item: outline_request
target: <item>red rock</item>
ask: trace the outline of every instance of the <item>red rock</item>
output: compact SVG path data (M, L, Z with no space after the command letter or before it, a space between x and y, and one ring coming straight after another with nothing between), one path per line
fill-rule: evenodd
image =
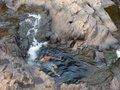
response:
M52 57L50 56L45 56L39 61L43 62L47 62L50 61Z

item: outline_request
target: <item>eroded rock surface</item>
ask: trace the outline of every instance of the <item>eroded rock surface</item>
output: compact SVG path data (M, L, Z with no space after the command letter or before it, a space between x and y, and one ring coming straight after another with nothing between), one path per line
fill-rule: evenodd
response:
M110 1L105 3L103 0L95 0L93 3L93 0L46 0L48 1L40 0L14 0L16 1L10 0L3 0L6 4L7 7L10 8L4 15L3 13L0 19L0 75L0 89L3 90L9 90L7 89L14 90L69 90L67 89L74 90L119 90L119 74L114 75L114 73L110 66L115 67L117 66L112 66L111 63L107 66L105 62L106 61L110 59L105 57L104 54L105 53L109 54L106 56L110 57L116 53L103 52L102 49L117 48L118 46L118 41L113 37L111 33L117 30L116 26L114 24L111 20L109 16L104 9L104 7L114 4ZM45 22L42 27L42 28L48 24L49 29L44 29L47 30L52 30L52 33L48 33L48 35L46 39L44 36L39 38L40 33L38 33L37 37L39 41L45 39L51 40L51 42L61 41L61 43L69 43L68 47L69 46L74 47L73 50L77 50L79 46L80 49L85 46L93 46L93 48L87 47L83 48L81 51L75 52L74 53L74 54L81 62L86 63L92 65L95 70L96 68L96 70L92 75L88 75L89 77L81 82L77 84L69 84L56 82L53 78L49 76L45 73L36 69L34 69L27 64L26 58L26 54L30 44L29 38L26 37L26 32L23 31L23 27L18 27L20 23L18 22L20 21L24 21L26 17L26 12L29 13L40 13L39 10L43 10L42 12L46 13L48 16L49 12L50 14L52 18L52 25L50 28L51 22L49 24ZM39 8L39 7L28 10L29 8L30 7L22 8L22 11L19 12L10 10L10 9L17 10L18 8L21 4L27 4L44 5L46 10L47 9L50 11L44 11L44 8ZM65 60L69 63L71 63L72 59L71 61ZM48 17L47 22L51 21ZM115 56L112 60L117 58ZM57 50L59 48L57 48L53 45ZM113 81L110 83L111 79ZM48 52L50 52L49 49ZM77 44L76 42L77 39ZM66 76L67 78L67 73Z
M84 41L86 42L82 45L85 46L92 45L97 46L101 49L117 48L117 44L118 42L111 34L111 32L116 31L117 29L116 27L105 10L104 11L104 7L110 6L110 5L114 4L113 2L109 0L110 1L96 0L97 1L89 0L65 0L67 1L61 0L51 0L53 1L47 0L49 1L42 0L38 0L35 2L32 0L4 0L4 1L8 7L15 10L21 6L19 5L25 4L29 4L42 5L46 6L44 7L49 10L50 14L52 17L52 27L53 35L51 36L52 42L59 41L65 42L69 40L75 40Z

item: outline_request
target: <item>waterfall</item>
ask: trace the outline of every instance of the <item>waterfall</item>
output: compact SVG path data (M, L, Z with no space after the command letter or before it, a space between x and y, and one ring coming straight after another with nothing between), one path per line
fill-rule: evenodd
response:
M33 23L33 27L28 30L27 35L28 37L28 35L32 35L33 39L32 45L31 43L29 50L28 49L28 53L27 51L29 57L28 62L29 65L34 65L34 61L37 57L37 53L42 46L47 46L48 43L47 42L43 42L39 43L35 37L37 32L38 32L39 25L40 23L41 17L38 13L38 15L34 14L28 14L29 17L35 18L35 21L31 23ZM26 22L30 22L32 20L26 19ZM31 31L32 31L32 32L31 33Z

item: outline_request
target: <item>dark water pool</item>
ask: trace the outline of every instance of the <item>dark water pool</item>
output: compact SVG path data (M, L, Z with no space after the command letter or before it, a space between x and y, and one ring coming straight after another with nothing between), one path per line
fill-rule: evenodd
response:
M56 82L59 82L70 83L68 84L73 83L78 83L87 79L89 76L89 78L93 78L95 77L90 77L93 74L97 71L99 70L94 66L83 62L78 58L67 52L64 52L64 50L61 50L53 48L42 48L39 50L39 54L38 57L35 61L36 65L36 67L43 71L47 74L54 78ZM52 59L49 61L45 62L41 62L41 59L45 56L51 56L55 58L59 58L62 60ZM106 75L105 77L107 76L109 72L101 72L103 73L98 75L102 75L96 79L98 79L104 76L105 75Z

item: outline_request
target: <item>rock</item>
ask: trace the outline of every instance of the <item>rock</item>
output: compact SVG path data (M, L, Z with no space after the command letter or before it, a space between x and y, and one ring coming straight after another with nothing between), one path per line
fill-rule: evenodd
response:
M13 73L9 73L5 72L4 74L3 72L3 78L6 79L11 79L13 75L11 74Z
M88 14L93 14L94 13L94 9L92 8L87 4L84 6L85 12L86 10Z
M103 6L104 8L105 6L105 8L113 5L113 3L114 5L113 0L104 0L103 2L102 0Z
M0 0L0 10L3 4L2 0Z
M115 26L106 12L103 7L104 1L98 0L92 1L94 0L47 0L49 1L41 0L35 0L37 1L31 0L3 0L8 8L15 10L19 8L16 12L9 10L2 16L1 16L0 20L5 22L0 27L0 31L2 27L3 32L2 36L0 33L0 63L3 68L0 73L0 90L8 90L6 89L14 90L24 90L28 89L37 90L69 90L67 89L74 90L97 90L97 89L101 90L119 89L119 74L113 77L113 73L109 67L97 67L96 62L100 62L98 61L105 58L102 51L105 49L115 48L116 45L118 45L118 41L113 37L111 33L116 30L116 26ZM26 18L25 12L29 12L32 13L32 11L37 14L41 12L41 9L39 12L39 6L36 11L36 9L30 8L19 10L21 9L18 7L22 4L31 4L44 5L46 10L47 9L50 11L48 12L44 11L43 18L40 28L44 31L38 33L36 38L40 41L45 40L49 40L51 37L51 43L53 37L55 42L56 41L64 42L71 41L69 46L73 46L74 49L80 48L81 50L79 57L70 55L68 56L65 54L62 56L64 60L60 62L55 62L62 67L55 68L57 73L58 71L64 77L58 77L58 80L65 80L66 82L75 82L74 79L78 80L79 75L84 76L82 72L91 70L86 75L89 77L83 80L83 81L76 84L67 84L62 82L58 82L53 78L48 75L55 75L52 73L45 74L45 72L34 69L27 64L25 60L27 60L26 53L28 48L30 44L28 39L26 36L26 25L23 31L24 23L18 28L19 21L24 21ZM58 52L52 52L47 51L43 52L44 53L59 57L61 54L61 49L57 47ZM87 47L88 50L84 51L82 47ZM62 70L67 70L71 72L62 72ZM90 46L96 47L93 49L88 48ZM45 35L42 33L50 33ZM52 26L51 23L51 18L52 16ZM50 13L51 17L49 17L49 13ZM103 62L99 64L105 64ZM79 71L76 75L76 71ZM89 69L90 70L86 70L86 68ZM111 83L112 76L113 79ZM95 52L96 50L97 48L97 52ZM73 80L71 81L71 77ZM3 74L1 73L6 72ZM96 61L93 60L96 59ZM59 71L56 70L59 69ZM107 5L109 4L104 4ZM30 7L32 6L27 6Z
M100 65L98 66L102 65L102 68L104 64L104 67L106 63L105 64L106 61L105 62L105 57L103 52L96 51L95 61L98 61L96 62ZM105 63L103 64L101 63Z
M61 86L61 90L69 90L67 89L72 90L88 90L88 88L87 88L85 83L82 83L77 85L70 84L72 85L62 84Z
M104 54L105 58L105 59L107 66L111 66L115 64L116 64L117 60L117 58L116 51L114 50L111 50L103 52L106 54Z
M119 72L116 76L115 74L115 76L112 80L110 84L110 89L113 90L119 90L120 88L120 76L119 78L120 74Z
M79 46L80 47L81 47L83 43L82 41L76 41L76 42L73 47L72 49L75 50L77 50Z
M118 0L111 0L118 6L116 7L120 8L120 1Z
M17 1L11 0L3 0L8 8L12 9L16 11L19 7L21 4L27 4L29 1L29 4L33 4L34 1L26 0L27 1L23 0L15 0ZM46 2L44 1L36 0L36 3L40 5L42 5Z
M101 50L104 49L116 48L116 45L119 45L117 39L116 39L112 36L108 30L106 30L107 28L102 25L98 25L97 28L97 30L94 29L91 33L90 36L87 36L91 38L88 39L88 42L87 40L85 45L91 45L98 46L100 50L101 48ZM99 33L99 34L94 35L96 34L94 33ZM101 39L103 38L107 38L105 39ZM103 33L100 33L101 31ZM102 38L100 38L101 36Z
M18 27L19 28L18 33L18 37L16 37L20 44L19 45L20 48L25 52L28 50L29 46L30 45L31 45L33 40L33 36L31 32L33 32L33 30L32 30L34 26L33 23L33 22L35 23L37 19L34 17L30 17L28 13L27 12L24 16L27 18L23 18L25 19L21 21ZM45 41L46 39L46 41L50 39L51 34L50 25L51 24L50 20L51 20L50 16L45 13L47 12L41 12L41 8L43 7L39 7L39 10L38 7L32 6L30 7L29 5L30 9L27 7L28 9L27 11L29 12L30 10L31 12L32 8L35 13L34 9L37 9L37 13L39 13L39 15L40 19L38 23L40 24L36 26L35 27L37 31L36 35L35 36L36 40L39 42ZM19 37L21 38L18 38Z
M2 59L4 60L0 60L0 65L9 64L10 63L8 59Z
M116 31L117 29L116 27L107 13L103 8L113 4L112 1L102 2L104 1L96 0L97 1L89 0L84 1L78 0L79 1L74 0L70 1L71 0L62 1L64 0L56 1L57 0L49 1L45 2L44 0L38 0L35 2L32 0L15 0L17 1L11 0L5 0L6 3L9 8L12 8L16 10L23 4L29 4L44 5L50 12L50 14L52 18L52 28L53 34L51 38L52 39L57 39L53 41L65 41L73 39L84 40L85 40L85 45L95 45L95 44L96 43L98 43L97 46L100 46L100 48L110 48L110 47L107 42L109 38L109 44L114 46L112 42L116 41L115 43L118 41L114 39L111 38L113 38L110 32ZM102 40L103 37L99 37L99 35L101 32L107 37L105 41L101 41L98 39L100 38L101 40ZM98 38L92 41L91 42L90 38L92 38L91 32L93 32L95 36L98 36ZM97 29L104 29L102 30L98 30L99 32L100 33L96 33L97 31ZM89 43L90 40L91 44L87 44ZM92 23L90 22L93 20L94 20Z

